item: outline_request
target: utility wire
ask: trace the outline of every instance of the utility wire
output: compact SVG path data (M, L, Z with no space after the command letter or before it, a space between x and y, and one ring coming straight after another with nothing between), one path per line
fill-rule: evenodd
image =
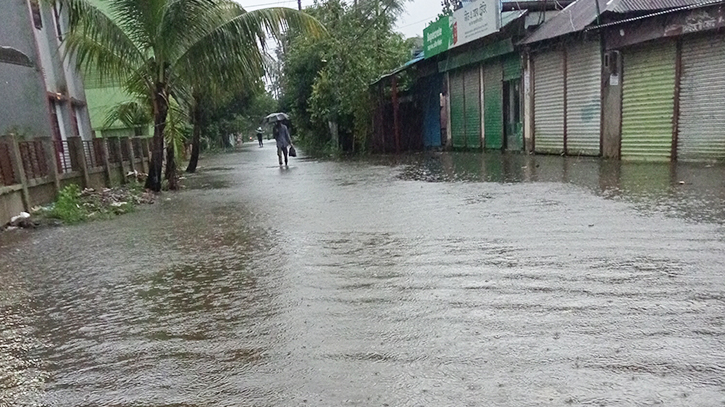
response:
M408 27L434 18L438 15L435 15L412 23L407 24L403 26L397 27L399 28L403 28Z

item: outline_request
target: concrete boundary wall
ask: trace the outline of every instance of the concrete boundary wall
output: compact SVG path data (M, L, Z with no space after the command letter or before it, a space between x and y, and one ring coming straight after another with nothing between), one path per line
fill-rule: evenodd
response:
M79 137L70 137L66 141L53 141L49 136L27 140L20 140L12 135L0 137L0 226L23 211L28 211L35 206L47 204L54 201L60 189L68 185L75 184L82 188L92 188L97 189L120 185L127 182L126 174L135 171L147 173L149 161L149 139L136 137L110 138L98 138L91 140L83 140Z

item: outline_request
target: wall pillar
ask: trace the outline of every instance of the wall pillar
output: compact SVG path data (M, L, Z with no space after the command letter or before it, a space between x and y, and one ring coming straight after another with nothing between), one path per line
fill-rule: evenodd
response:
M56 145L51 137L40 137L39 139L42 143L44 154L45 154L46 164L48 168L49 176L53 182L54 187L56 194L60 191L60 175L58 171L58 167Z
M19 147L16 137L13 135L8 135L1 138L8 146L13 171L15 175L15 181L22 185L22 195L23 207L28 212L31 206L27 179L23 165Z
M136 171L135 156L135 154L133 146L133 139L131 138L125 138L123 141L127 148L129 153L130 168L130 172L132 172Z
M601 122L602 130L601 151L604 158L620 159L621 137L622 101L622 76L623 70L620 51L610 51L605 54L605 61L602 65L602 103Z
M114 144L117 155L121 176L121 184L126 184L126 167L124 163L121 138L119 137L115 137L111 140Z
M68 146L71 158L71 165L73 169L80 171L81 175L83 188L89 188L90 182L87 165L83 143L83 140L78 136L67 137Z
M145 145L147 148L147 145L144 138L138 137L139 138L135 138L135 142L140 146L141 160L141 172L146 173L148 173L148 165L146 161L147 152L144 148Z
M531 57L529 53L525 53L523 63L524 63L523 78L523 131L524 151L527 153L533 153L534 151L533 139L534 133L534 103L533 80L533 66Z
M108 138L103 137L101 138L102 142L98 144L100 144L104 170L104 175L105 183L107 187L111 187L112 185L111 173L109 157Z

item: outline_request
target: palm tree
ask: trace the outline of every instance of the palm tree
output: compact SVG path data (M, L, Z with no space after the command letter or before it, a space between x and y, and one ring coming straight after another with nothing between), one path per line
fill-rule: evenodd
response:
M150 107L139 100L133 100L124 102L111 107L107 112L105 120L103 124L104 128L110 128L115 122L119 121L125 126L134 130L134 136L138 137L143 135L145 129L149 127L153 121L152 113Z
M229 0L45 0L56 2L68 10L70 31L64 38L68 54L75 55L78 67L83 70L95 70L102 80L107 79L121 84L132 94L144 93L151 100L154 125L151 163L145 188L160 192L164 144L164 133L171 95L181 94L191 86L212 82L220 86L241 86L259 79L263 74L263 53L267 46L268 35L279 39L288 28L294 28L296 32L319 34L325 30L316 20L302 12L286 8L270 8L247 12L240 6ZM104 8L96 7L92 1L107 3Z

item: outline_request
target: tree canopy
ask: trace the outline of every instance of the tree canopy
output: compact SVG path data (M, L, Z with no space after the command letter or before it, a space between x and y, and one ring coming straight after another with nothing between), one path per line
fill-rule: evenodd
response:
M315 41L302 37L288 38L279 56L283 62L281 106L293 114L293 122L307 142L319 146L332 144L335 149L339 144L363 146L370 130L370 116L372 109L367 87L383 74L395 68L411 58L411 47L402 36L393 29L397 17L402 10L402 3L398 0L387 0L359 1L352 4L339 0L326 0L304 10L325 25L329 34L326 38ZM340 138L336 138L336 130Z

